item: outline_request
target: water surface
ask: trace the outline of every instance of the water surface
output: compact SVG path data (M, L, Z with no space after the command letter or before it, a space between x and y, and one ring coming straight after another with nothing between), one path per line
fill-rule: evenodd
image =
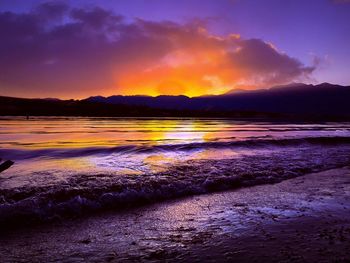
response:
M245 121L226 119L176 119L90 118L50 117L33 117L28 120L23 117L0 117L0 158L12 160L16 162L11 168L0 174L0 209L10 218L19 206L26 207L28 214L45 217L68 212L74 213L83 209L98 209L102 207L136 203L141 200L152 201L192 194L197 194L224 189L278 181L312 172L334 168L346 165L350 159L350 123L274 123L259 121Z

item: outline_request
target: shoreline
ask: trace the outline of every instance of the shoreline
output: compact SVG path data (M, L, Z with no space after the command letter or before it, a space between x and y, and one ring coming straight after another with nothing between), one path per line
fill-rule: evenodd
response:
M173 200L117 212L108 212L87 218L68 220L47 225L13 231L0 238L0 262L12 262L17 261L26 262L51 262L55 261L66 262L129 262L152 261L183 262L187 261L210 262L229 262L233 260L239 262L342 262L350 259L350 168L341 168L302 176L271 185L264 185Z
M14 225L16 229L19 225L51 222L61 218L73 218L101 212L160 202L166 200L175 199L188 196L278 182L312 172L322 171L343 166L349 164L350 159L348 143L343 148L336 145L320 145L308 144L291 147L283 140L277 140L281 147L250 147L231 150L212 149L207 151L179 153L178 156L168 156L163 153L156 155L148 153L140 156L130 155L121 156L110 155L96 159L81 159L81 167L91 171L85 172L77 166L73 166L72 170L60 168L74 164L68 159L61 163L54 161L48 163L43 162L32 162L26 169L28 173L23 172L24 166L17 166L2 175L0 194L0 231ZM84 164L100 162L107 170L99 170ZM125 167L139 172L125 176ZM115 169L120 166L121 170L107 171L108 167ZM126 167L119 164L127 163ZM192 157L186 160L188 154ZM165 160L164 164L158 161ZM216 159L216 154L221 159Z

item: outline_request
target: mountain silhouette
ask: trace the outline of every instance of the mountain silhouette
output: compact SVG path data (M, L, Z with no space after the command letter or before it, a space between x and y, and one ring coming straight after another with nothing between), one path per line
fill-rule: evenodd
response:
M12 115L55 116L59 115L72 116L121 116L150 117L247 117L279 118L318 119L330 120L335 119L350 120L350 87L324 83L317 85L311 85L299 83L293 83L288 85L273 87L268 89L234 92L228 94L196 97L191 98L184 96L124 96L119 95L107 97L96 96L81 100L34 99L26 99L6 97L0 97L0 115Z
M283 114L298 115L302 114L322 117L323 116L350 116L350 108L349 104L350 98L350 87L324 83L317 85L310 85L299 83L293 83L287 85L274 87L267 89L248 91L231 92L223 95L211 96L204 96L191 98L184 96L160 96L156 97L142 96L131 96L91 97L85 100L92 102L99 102L111 104L118 104L153 107L163 109L181 110L218 111L248 111Z

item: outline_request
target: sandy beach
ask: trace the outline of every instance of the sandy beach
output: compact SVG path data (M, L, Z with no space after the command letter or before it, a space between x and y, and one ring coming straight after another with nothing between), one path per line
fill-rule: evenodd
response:
M303 176L272 185L264 185L217 193L190 197L122 211L105 213L86 218L70 220L2 233L0 244L0 262L139 262L150 261L173 262L336 262L349 262L350 255L350 168L341 168Z

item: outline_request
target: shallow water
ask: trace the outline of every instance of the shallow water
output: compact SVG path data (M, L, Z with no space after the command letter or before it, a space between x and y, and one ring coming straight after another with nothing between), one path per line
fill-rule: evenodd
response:
M263 142L274 142L282 140L327 137L350 137L350 123L295 124L239 121L224 119L170 119L94 118L34 117L27 120L22 117L1 117L0 122L0 158L15 160L16 164L8 173L19 175L33 172L38 170L43 171L53 169L56 173L60 171L69 172L77 171L82 172L99 171L103 172L134 173L157 171L171 164L192 159L223 159L241 153L242 149L233 146L252 146L244 153L253 152L255 144Z
M71 214L80 213L82 209L97 209L165 199L191 194L195 194L248 185L274 182L301 175L308 172L319 171L346 165L350 160L350 123L278 123L243 121L224 119L158 119L33 117L28 120L22 117L0 117L0 158L12 160L16 162L11 168L0 174L0 210L7 219L17 216L16 210L25 208L23 214L44 218L66 213Z

